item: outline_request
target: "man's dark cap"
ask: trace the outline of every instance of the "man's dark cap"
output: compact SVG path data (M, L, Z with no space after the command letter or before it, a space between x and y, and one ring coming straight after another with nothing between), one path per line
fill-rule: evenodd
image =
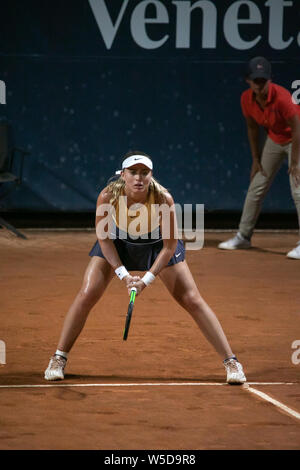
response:
M246 78L253 80L257 78L263 78L267 80L271 79L271 65L269 61L263 57L255 57L248 62L246 73Z

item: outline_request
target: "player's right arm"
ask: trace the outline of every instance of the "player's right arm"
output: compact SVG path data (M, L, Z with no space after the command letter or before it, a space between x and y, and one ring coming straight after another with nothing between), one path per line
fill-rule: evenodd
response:
M109 194L106 188L99 194L97 201L96 218L96 232L97 236L102 252L104 256L107 261L112 267L115 270L123 265L112 239L111 232L113 225L112 212L114 211L114 207L110 203L111 194ZM139 277L133 277L129 274L121 280L125 281L126 287L133 280L139 279Z

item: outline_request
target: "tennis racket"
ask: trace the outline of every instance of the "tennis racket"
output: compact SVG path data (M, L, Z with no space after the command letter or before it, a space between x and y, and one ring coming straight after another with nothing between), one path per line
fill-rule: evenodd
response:
M134 286L131 290L130 297L129 306L128 304L128 309L126 317L125 326L123 336L123 340L127 340L127 338L129 330L132 314L135 300L137 290Z

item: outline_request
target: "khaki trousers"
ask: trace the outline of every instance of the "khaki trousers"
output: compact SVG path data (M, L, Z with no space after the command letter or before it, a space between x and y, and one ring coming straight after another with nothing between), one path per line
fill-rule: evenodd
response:
M245 237L250 239L253 233L261 208L264 199L272 183L284 160L285 160L287 157L290 165L292 143L281 145L277 144L271 139L267 137L262 153L261 164L267 176L264 176L261 172L257 172L250 184L245 201L239 227L239 232ZM296 187L293 180L290 175L290 183L291 193L297 210L299 227L300 225L300 186Z

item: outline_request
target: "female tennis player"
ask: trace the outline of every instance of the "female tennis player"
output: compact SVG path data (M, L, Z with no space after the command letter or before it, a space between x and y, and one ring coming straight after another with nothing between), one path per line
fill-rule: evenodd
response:
M227 382L231 384L243 384L246 380L242 366L233 353L217 317L201 296L186 262L183 242L178 239L174 201L170 193L153 178L153 163L149 156L142 152L137 151L126 154L118 178L111 182L100 193L97 201L96 222L97 241L90 252L91 259L84 276L83 284L66 316L55 354L51 358L45 373L45 380L55 380L64 379L64 370L70 350L82 330L91 309L101 297L115 273L130 293L131 288L135 287L139 296L145 288L148 288L158 275L173 297L192 317L204 335L222 359L227 373ZM144 271L143 277L130 275L130 271Z

